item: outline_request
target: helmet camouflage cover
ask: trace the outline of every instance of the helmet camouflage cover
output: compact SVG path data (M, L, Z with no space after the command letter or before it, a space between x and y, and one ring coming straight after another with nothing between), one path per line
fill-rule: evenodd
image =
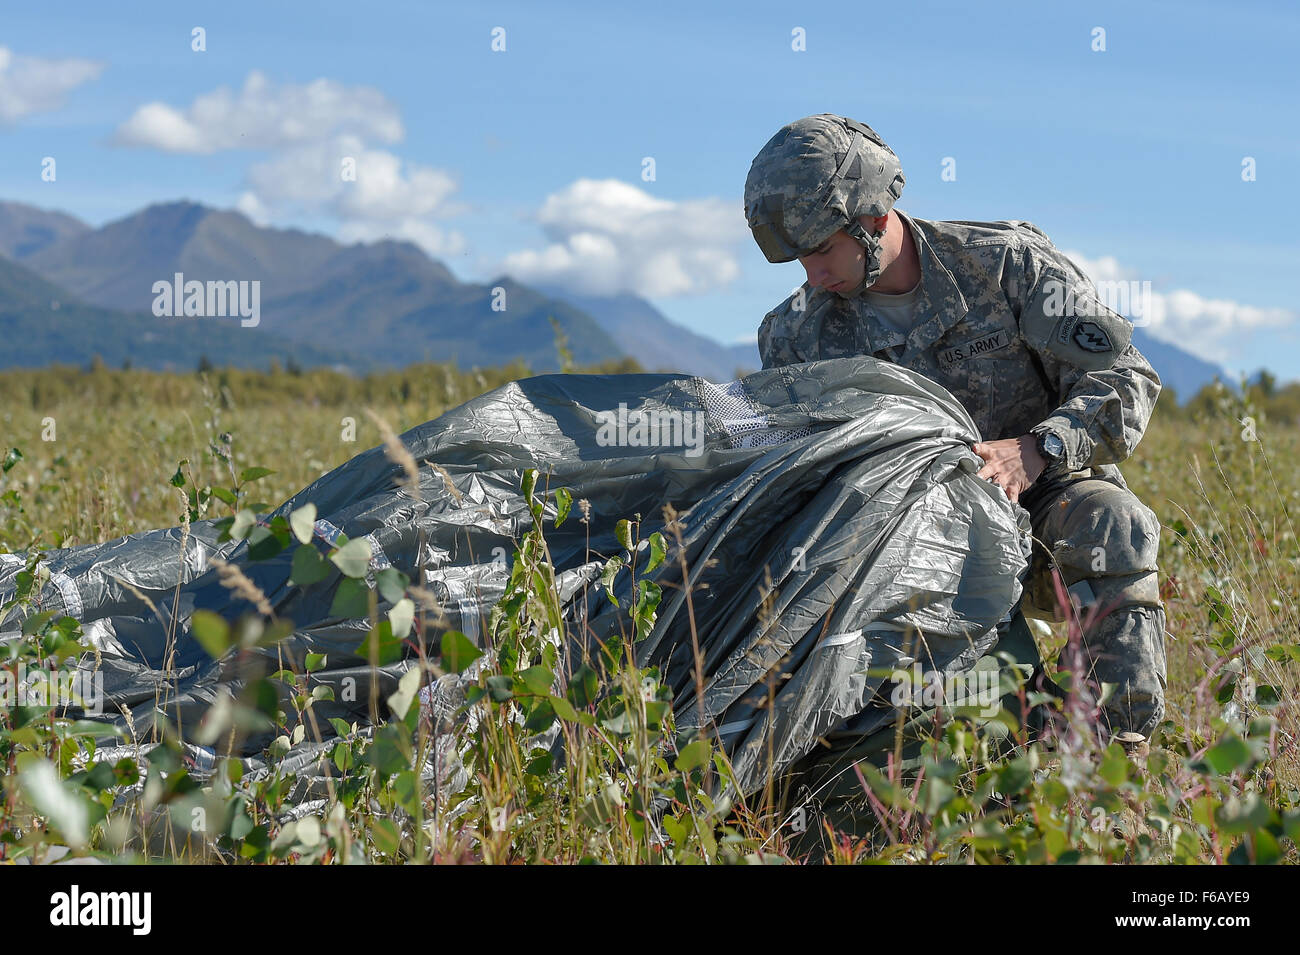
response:
M845 117L827 113L806 117L782 127L754 158L745 184L745 214L756 242L770 263L787 262L809 254L839 229L845 229L866 246L865 236L856 227L858 216L884 216L900 196L905 180L898 157L868 125Z

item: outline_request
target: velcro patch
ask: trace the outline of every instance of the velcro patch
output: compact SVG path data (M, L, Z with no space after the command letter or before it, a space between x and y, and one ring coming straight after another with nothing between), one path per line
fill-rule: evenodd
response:
M1062 344L1073 343L1084 351L1098 354L1114 352L1114 346L1106 331L1096 322L1074 316L1070 316L1060 323L1057 339Z
M1032 350L1085 371L1097 371L1112 368L1130 344L1133 328L1129 321L1102 303L1089 283L1055 270L1046 270L1039 288L1026 304L1020 316L1021 335Z
M1008 330L1000 329L982 337L947 348L939 353L938 358L943 367L949 368L960 362L971 358L983 356L1006 347L1012 342Z

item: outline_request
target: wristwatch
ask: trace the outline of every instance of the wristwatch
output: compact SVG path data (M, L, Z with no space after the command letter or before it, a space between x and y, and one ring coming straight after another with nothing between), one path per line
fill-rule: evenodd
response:
M1045 461L1047 469L1055 468L1064 462L1066 451L1066 446L1060 435L1052 431L1045 431L1037 434L1036 445L1038 453Z

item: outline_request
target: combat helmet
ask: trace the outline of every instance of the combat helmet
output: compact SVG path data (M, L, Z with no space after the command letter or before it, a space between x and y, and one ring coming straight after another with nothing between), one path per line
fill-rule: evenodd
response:
M754 158L745 184L745 214L755 241L770 263L788 262L813 252L836 231L843 229L863 246L868 255L863 283L851 295L874 283L879 274L879 234L868 233L857 218L885 216L901 194L905 180L898 157L868 125L846 117L827 113L806 117L782 127Z

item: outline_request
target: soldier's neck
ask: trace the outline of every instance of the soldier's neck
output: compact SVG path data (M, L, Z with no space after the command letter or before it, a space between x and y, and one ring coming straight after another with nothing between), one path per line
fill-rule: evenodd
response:
M916 286L922 276L919 257L910 227L903 221L895 210L891 210L884 237L882 253L887 264L874 284L869 287L870 291L885 294L899 294L908 292Z

